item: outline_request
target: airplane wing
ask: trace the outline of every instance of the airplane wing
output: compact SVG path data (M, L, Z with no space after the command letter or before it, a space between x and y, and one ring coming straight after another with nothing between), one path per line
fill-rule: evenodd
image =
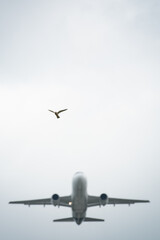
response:
M29 200L19 201L10 201L9 204L22 204L30 206L31 205L53 205L52 202L51 198L46 198L44 199ZM57 205L59 206L70 207L71 207L71 196L64 196L60 197L60 199Z
M51 205L51 198L47 198L45 199L41 199L31 200L17 201L12 201L8 203L10 204L19 204L30 205L28 206L33 205Z
M67 196L60 197L60 201L58 206L71 207L72 205L71 195Z
M108 204L114 204L112 205L119 204L128 204L131 205L129 204L140 203L146 203L150 201L148 200L142 200L128 199L113 198L109 198L108 200Z
M128 204L128 205L136 203L146 203L150 201L146 200L139 200L129 199L113 198L108 198L105 205L108 204L114 204L112 205L121 204ZM102 205L101 202L101 198L98 196L90 196L89 194L88 199L88 201L87 206L90 207L96 206L100 206Z

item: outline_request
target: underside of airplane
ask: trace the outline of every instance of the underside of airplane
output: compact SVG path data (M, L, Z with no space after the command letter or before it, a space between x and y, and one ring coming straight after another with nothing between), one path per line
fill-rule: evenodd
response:
M59 196L58 194L54 194L49 198L32 200L16 201L12 201L8 203L13 204L22 204L30 206L31 205L50 205L67 207L71 208L72 212L72 217L68 218L58 219L52 221L57 222L75 222L79 225L83 222L101 222L105 219L101 219L86 217L87 208L89 207L100 206L110 205L125 204L132 205L130 204L141 203L146 203L150 201L148 200L138 200L130 199L112 198L108 197L106 193L103 193L99 195L101 196L96 196L88 195L87 192L87 182L85 177L83 173L82 172L78 172L74 175L72 185L72 194L67 196Z

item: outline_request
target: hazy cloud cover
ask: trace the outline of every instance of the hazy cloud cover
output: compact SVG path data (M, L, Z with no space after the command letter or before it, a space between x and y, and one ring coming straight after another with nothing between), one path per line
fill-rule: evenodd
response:
M0 238L5 240L14 239L82 239L115 239L133 240L152 239L156 240L160 238L159 228L160 214L159 202L160 174L160 153L159 149L160 141L160 83L159 79L160 73L159 67L160 59L160 1L106 0L71 1L3 0L0 3L0 107L1 111L0 138L0 175L1 201ZM71 182L73 174L79 170L85 172L88 180L88 193L99 195L104 191L111 197L149 199L152 203L129 206L120 206L88 209L87 216L106 219L104 223L84 223L80 226L70 223L63 224L53 223L53 219L71 216L70 209L60 208L35 206L29 207L7 205L10 200L23 200L49 197L54 193L65 195L71 193ZM68 108L58 120L47 109L57 110L62 108Z

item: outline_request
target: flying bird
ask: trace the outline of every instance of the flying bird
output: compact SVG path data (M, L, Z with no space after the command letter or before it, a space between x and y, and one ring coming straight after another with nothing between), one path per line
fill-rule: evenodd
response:
M64 111L65 111L69 109L65 109L61 110L57 111L59 112L55 112L51 110L47 110L55 114L57 118L60 118L59 114Z

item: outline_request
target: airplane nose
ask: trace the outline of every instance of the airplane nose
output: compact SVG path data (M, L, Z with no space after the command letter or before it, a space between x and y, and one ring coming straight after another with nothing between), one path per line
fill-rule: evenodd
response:
M84 173L80 171L79 171L74 174L76 175L84 175Z

